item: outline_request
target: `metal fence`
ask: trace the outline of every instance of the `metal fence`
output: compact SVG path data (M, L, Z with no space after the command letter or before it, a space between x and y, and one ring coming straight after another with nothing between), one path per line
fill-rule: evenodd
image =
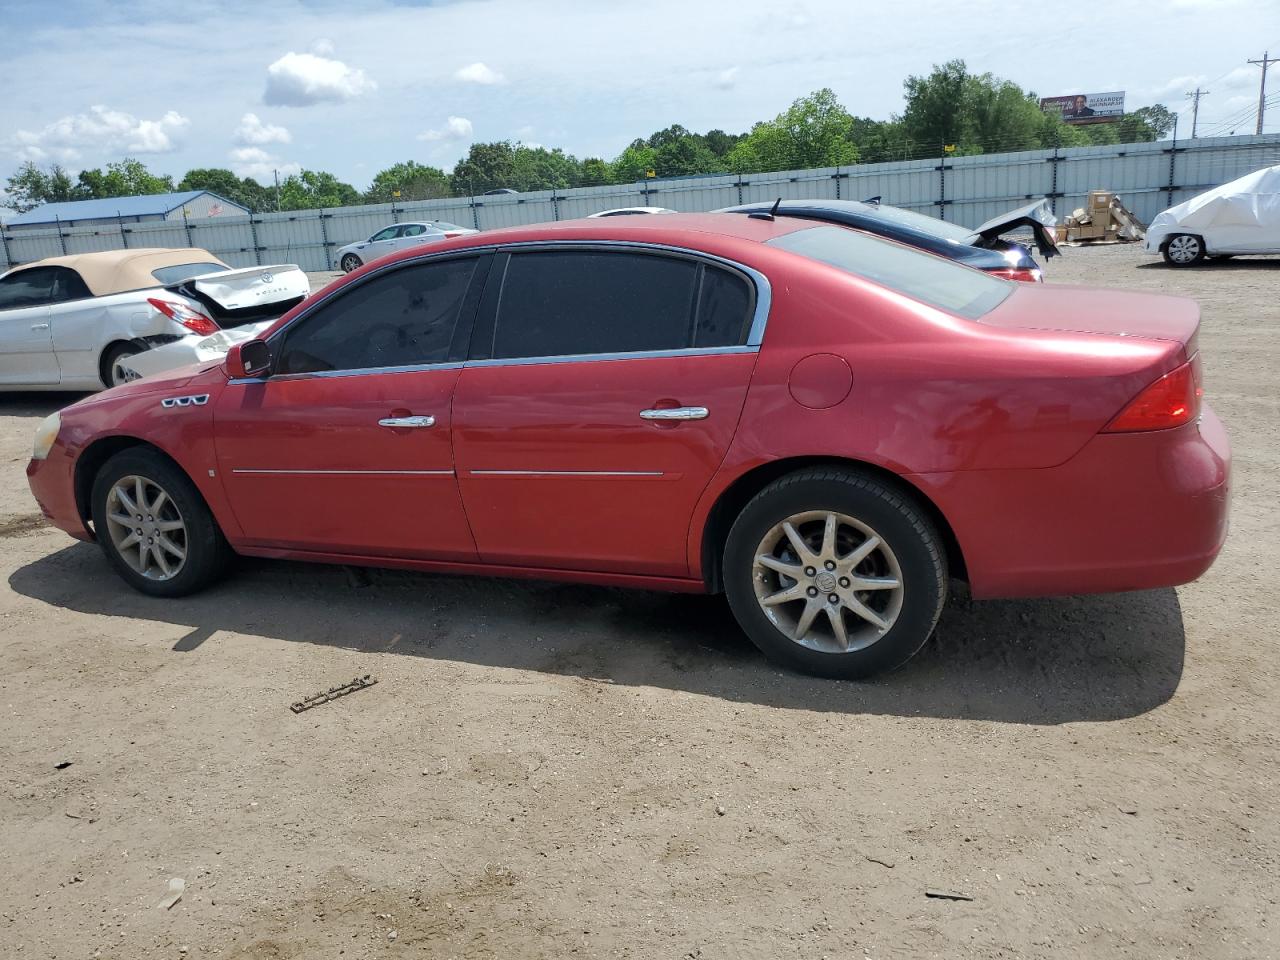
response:
M336 269L335 248L365 238L392 221L436 219L484 229L574 218L620 206L662 206L691 213L740 203L783 199L864 199L878 195L883 201L972 227L1021 202L1048 196L1060 218L1083 204L1090 189L1114 190L1139 218L1147 223L1160 211L1199 192L1280 161L1280 134L1033 151L743 175L728 175L506 195L460 198L188 220L55 229L0 230L0 269L52 256L133 247L203 247L235 267L288 262L313 272Z

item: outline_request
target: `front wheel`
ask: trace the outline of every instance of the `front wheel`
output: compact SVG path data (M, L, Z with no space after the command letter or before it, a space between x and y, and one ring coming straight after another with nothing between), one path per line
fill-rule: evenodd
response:
M1176 234L1169 239L1162 248L1163 257L1166 263L1172 266L1189 266L1197 264L1204 260L1206 255L1202 239L1196 235L1184 234Z
M817 469L797 472L768 485L743 509L729 533L724 554L724 582L730 606L748 637L769 657L802 671L832 678L862 678L897 667L918 651L933 631L945 601L947 584L946 555L932 522L912 501L883 483L852 471Z
M223 570L231 552L204 500L188 477L165 456L150 448L131 448L115 455L99 470L92 487L91 504L95 535L111 564L128 584L148 595L174 598L194 592L211 583Z
M345 255L341 258L340 265L341 269L346 273L352 272L362 266L362 261L354 254L350 253Z

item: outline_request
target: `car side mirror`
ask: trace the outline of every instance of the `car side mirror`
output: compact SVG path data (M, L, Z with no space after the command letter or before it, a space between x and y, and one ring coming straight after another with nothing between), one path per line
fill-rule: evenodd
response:
M269 375L272 359L269 346L264 340L255 339L231 346L227 356L227 368L232 379L256 378Z

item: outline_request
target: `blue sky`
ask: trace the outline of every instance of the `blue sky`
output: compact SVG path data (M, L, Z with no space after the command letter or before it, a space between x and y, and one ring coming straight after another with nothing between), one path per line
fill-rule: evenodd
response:
M450 168L472 140L511 139L563 148L577 155L613 157L632 139L678 121L693 130L742 131L816 88L830 85L853 113L884 119L902 108L902 78L955 56L1045 95L1125 89L1129 109L1159 101L1190 116L1184 93L1200 82L1212 92L1201 103L1201 131L1252 132L1259 69L1245 64L1268 47L1280 56L1280 2L1255 0L1175 0L1027 5L989 0L865 4L848 0L649 0L634 2L547 0L257 0L187 3L177 0L0 0L0 61L6 64L6 92L0 94L0 183L25 159L61 163L74 171L131 155L158 171L180 175L193 166L223 166L269 183L272 170L327 169L362 188L379 169L406 158ZM1275 107L1266 129L1280 132L1280 107ZM1280 65L1269 88L1280 94Z

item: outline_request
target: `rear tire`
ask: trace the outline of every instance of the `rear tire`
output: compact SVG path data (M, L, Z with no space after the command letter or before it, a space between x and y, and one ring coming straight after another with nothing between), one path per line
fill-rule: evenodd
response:
M345 254L341 259L340 264L341 269L346 273L352 272L363 265L362 261L354 254Z
M900 666L920 649L931 635L945 602L948 579L945 552L933 523L916 504L893 487L855 471L818 467L793 473L770 484L748 503L733 524L725 545L723 572L727 599L743 631L768 657L798 670L829 678L859 679ZM806 552L802 552L791 533L797 534Z
M127 375L121 368L120 364L125 358L141 354L144 350L136 344L131 342L119 342L111 346L103 353L100 363L100 377L105 387L109 388L123 384L135 378Z
M1168 239L1161 248L1162 255L1166 263L1171 266L1182 267L1200 264L1206 257L1204 242L1200 236L1189 234L1175 234Z
M110 563L128 584L144 594L160 597L178 597L198 591L214 581L223 572L232 553L214 518L192 481L169 459L151 447L129 448L110 458L99 470L90 493L95 535Z

